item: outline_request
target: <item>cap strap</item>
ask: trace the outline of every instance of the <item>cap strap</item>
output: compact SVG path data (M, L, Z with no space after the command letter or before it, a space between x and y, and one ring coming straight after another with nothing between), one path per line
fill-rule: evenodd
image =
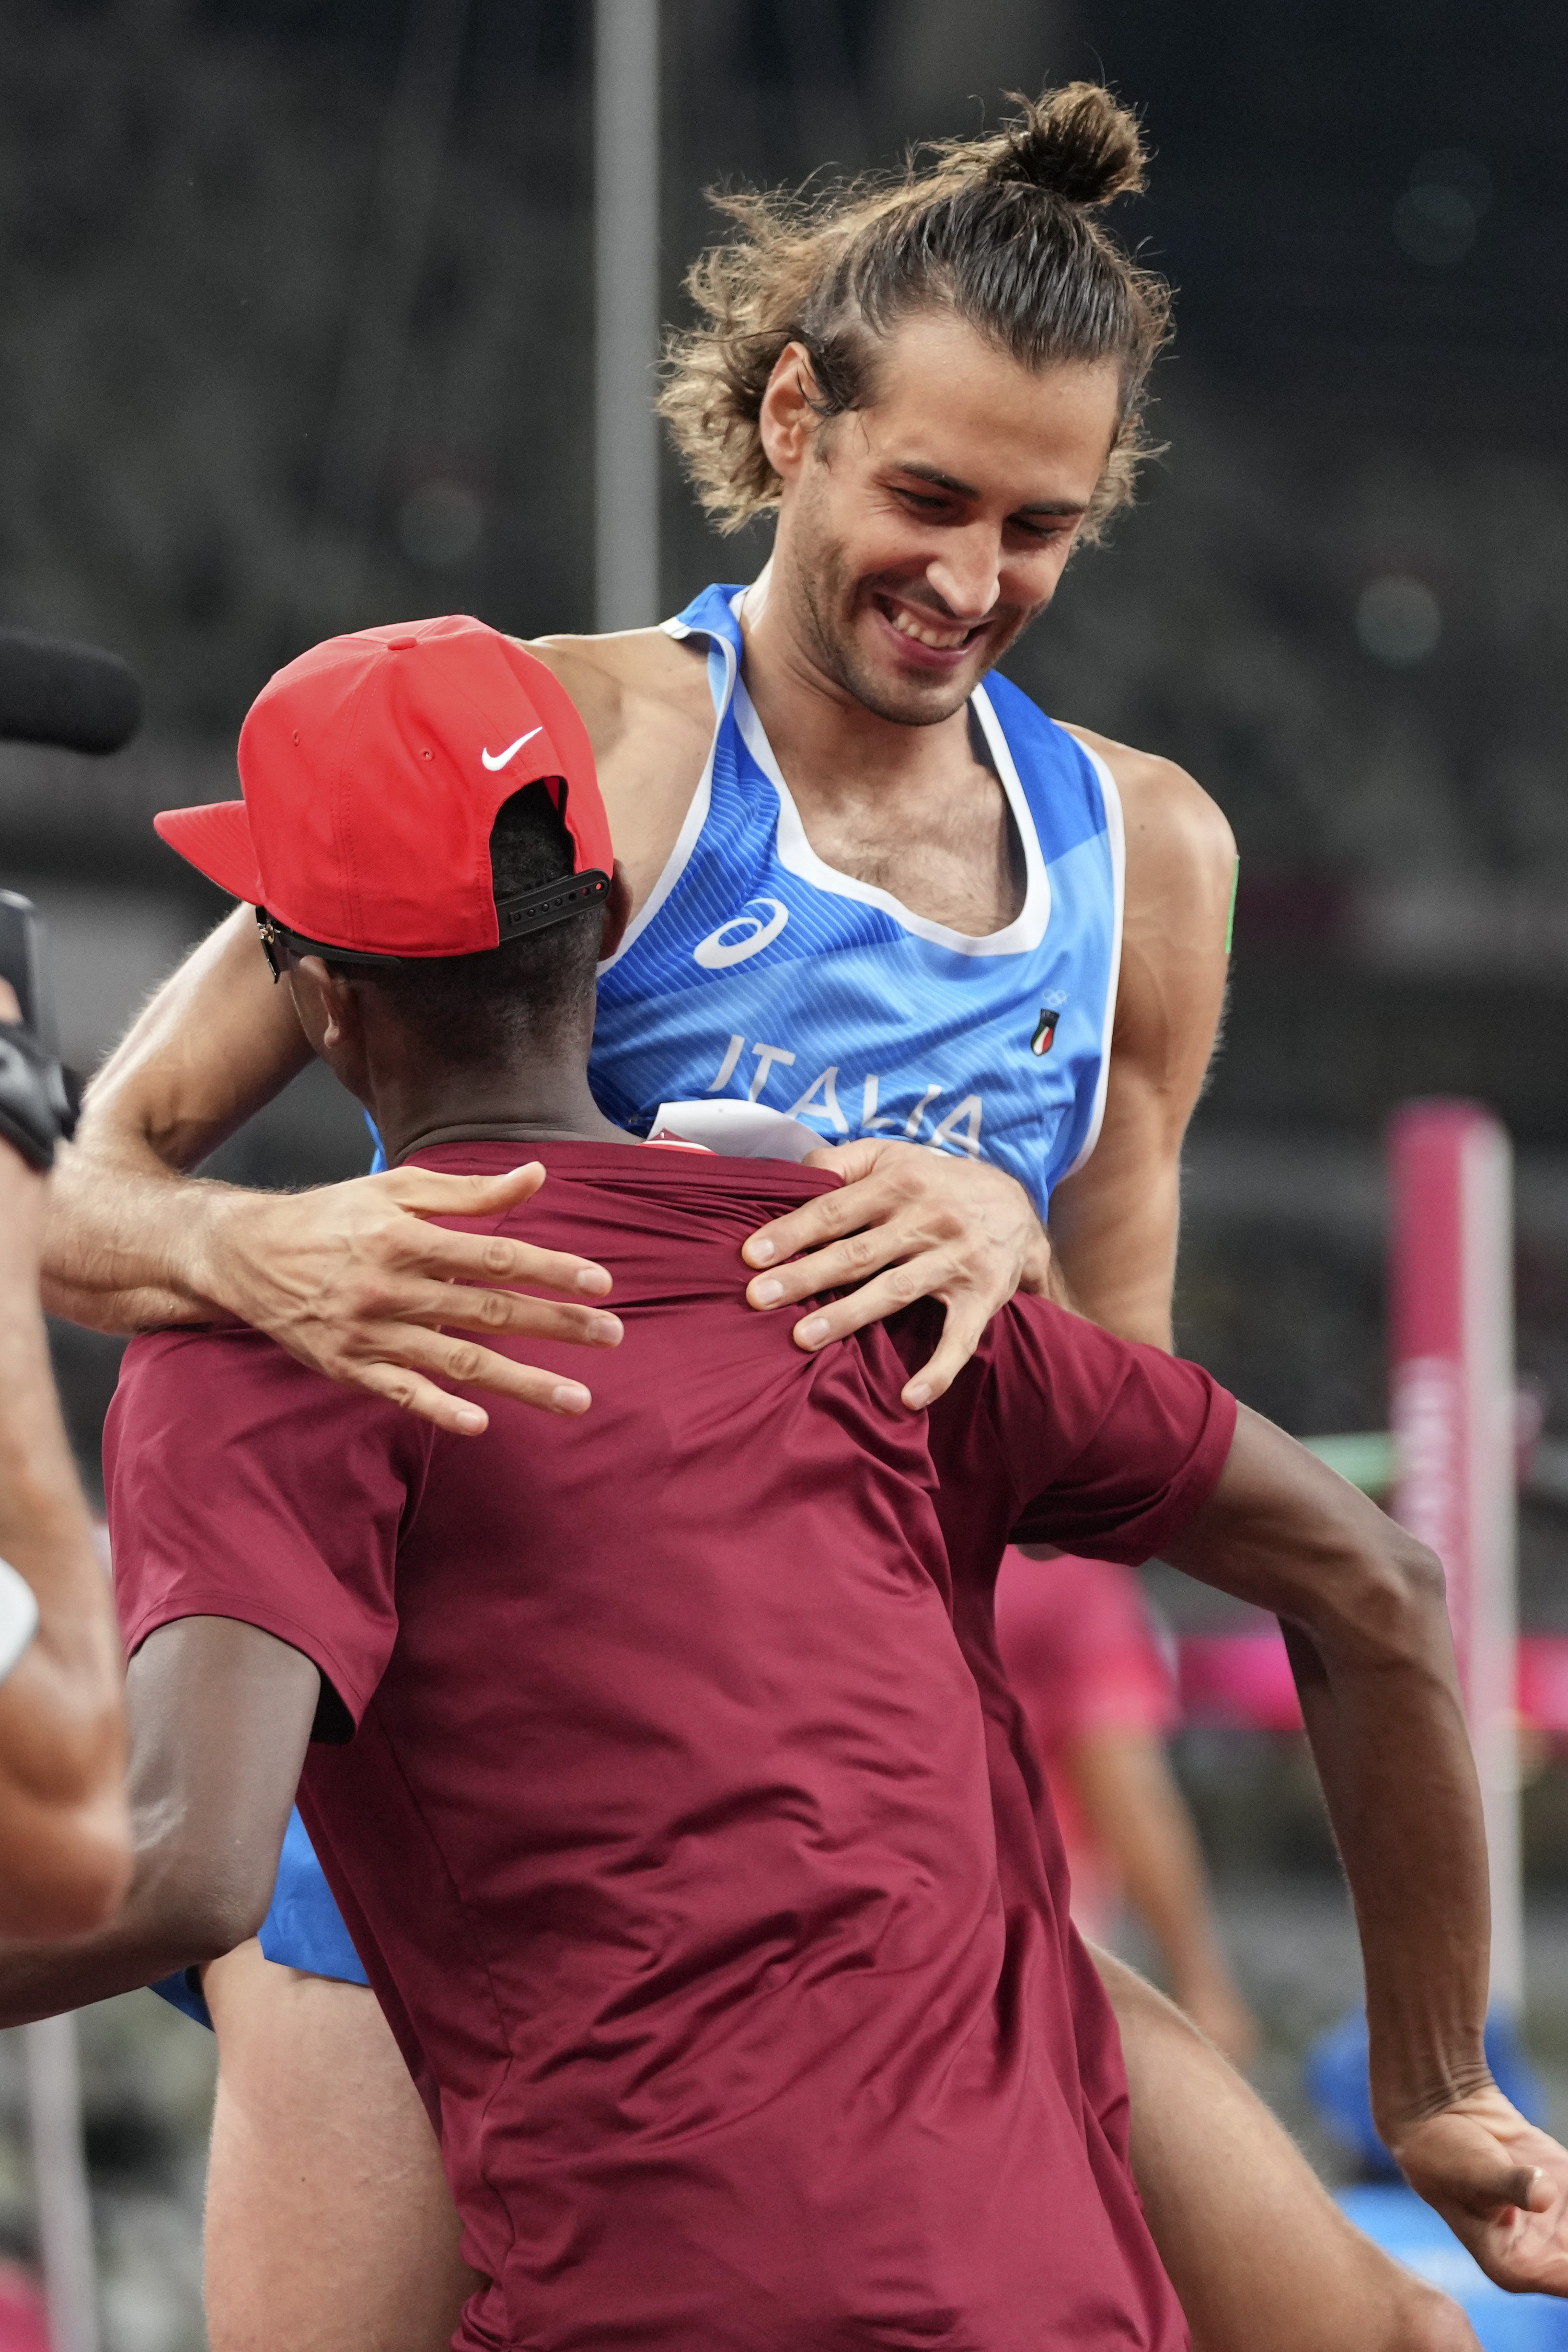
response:
M500 941L504 941L542 929L584 908L603 902L607 898L611 877L601 869L592 868L557 883L541 886L496 903Z
M500 944L540 931L607 899L611 877L596 867L563 880L540 886L496 903ZM367 969L421 963L443 959L353 950L310 939L280 923L260 906L255 910L262 942L276 981L284 968L277 953L280 948L298 955L314 954L352 967Z

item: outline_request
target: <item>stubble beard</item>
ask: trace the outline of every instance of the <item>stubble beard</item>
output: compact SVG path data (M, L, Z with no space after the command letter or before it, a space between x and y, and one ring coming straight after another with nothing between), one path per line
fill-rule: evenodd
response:
M872 715L887 722L915 728L941 724L963 708L976 687L1035 615L1026 613L1003 638L986 640L986 660L965 683L936 681L921 686L912 681L900 691L858 656L851 621L858 587L842 546L819 527L820 502L813 499L799 517L795 535L790 595L809 656L833 684Z

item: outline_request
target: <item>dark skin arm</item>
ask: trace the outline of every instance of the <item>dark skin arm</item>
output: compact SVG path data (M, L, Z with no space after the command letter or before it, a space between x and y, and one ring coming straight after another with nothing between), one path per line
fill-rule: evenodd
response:
M257 1931L270 1901L279 1852L318 1702L321 1678L312 1662L274 1637L232 1619L193 1616L160 1629L140 1648L128 1671L127 1697L132 1733L131 1787L134 1864L130 1894L112 1924L86 1936L0 1947L0 2024L12 2025L87 2005L218 1957Z
M1243 1407L1232 1452L1216 1490L1164 1555L1194 1577L1278 1614L1286 1633L1308 1730L1357 1914L1366 1979L1373 2108L1380 2129L1415 2187L1434 2205L1490 2276L1508 2288L1568 2294L1568 2152L1527 2123L1492 2084L1483 2052L1489 1935L1488 1871L1480 1799L1458 1685L1439 1565L1432 1554L1297 1444Z

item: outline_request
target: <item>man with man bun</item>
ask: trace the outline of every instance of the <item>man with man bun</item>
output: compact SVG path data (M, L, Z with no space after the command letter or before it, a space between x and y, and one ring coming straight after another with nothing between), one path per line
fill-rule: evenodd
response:
M592 1077L604 1107L637 1126L675 1097L752 1099L813 1124L845 1183L767 1223L745 1246L762 1312L840 1291L793 1332L814 1352L922 1296L944 1302L942 1339L904 1386L912 1412L941 1398L1013 1289L1057 1290L1110 1329L1169 1346L1180 1139L1209 1055L1223 991L1235 845L1212 803L1170 763L1056 725L987 672L1052 596L1070 551L1130 493L1147 372L1166 330L1165 293L1105 229L1099 208L1142 176L1137 127L1103 91L1080 85L1041 100L996 137L949 145L931 169L814 208L737 199L738 232L693 275L705 322L676 350L664 406L702 498L722 523L778 509L773 560L749 591L710 590L663 632L546 640L537 648L584 715L634 910L626 940L604 975ZM192 1182L184 1173L301 1067L310 1051L283 992L268 992L242 908L162 992L96 1085L51 1236L56 1305L109 1328L234 1312L316 1366L463 1435L486 1425L473 1388L570 1415L590 1406L583 1381L485 1347L473 1335L605 1337L603 1269L555 1258L560 1303L494 1286L536 1278L523 1244L431 1224L510 1211L532 1179L401 1171L281 1201ZM1250 2095L1144 1987L1106 1962L1130 2056L1135 2123L1165 2255L1206 2345L1389 2347L1436 2342L1436 2304L1352 2236ZM362 1989L317 1976L304 1949L245 1990L247 2073L290 2181L372 2083L365 2043L301 2021L364 2012ZM348 2213L336 2158L313 2209L331 2219L318 2262L297 2237L251 2273L323 2309L340 2280L395 2275L420 2244L403 2212L393 2233L369 2191ZM266 2196L242 2193L226 2210L265 2221ZM352 2293L331 2345L353 2344Z

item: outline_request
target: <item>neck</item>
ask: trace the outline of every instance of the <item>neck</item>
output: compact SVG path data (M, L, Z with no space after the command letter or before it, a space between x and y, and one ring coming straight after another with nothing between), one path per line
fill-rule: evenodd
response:
M746 686L764 732L796 795L874 802L889 810L900 793L921 793L945 782L954 768L971 764L968 706L932 724L916 724L882 716L859 700L826 667L799 598L790 593L787 572L775 554L741 604Z
M606 1118L594 1101L580 1057L556 1065L548 1060L534 1063L524 1072L400 1073L379 1080L368 1088L366 1105L383 1139L389 1164L396 1164L416 1150L441 1142L489 1139L530 1143L558 1139L632 1144L636 1139Z

